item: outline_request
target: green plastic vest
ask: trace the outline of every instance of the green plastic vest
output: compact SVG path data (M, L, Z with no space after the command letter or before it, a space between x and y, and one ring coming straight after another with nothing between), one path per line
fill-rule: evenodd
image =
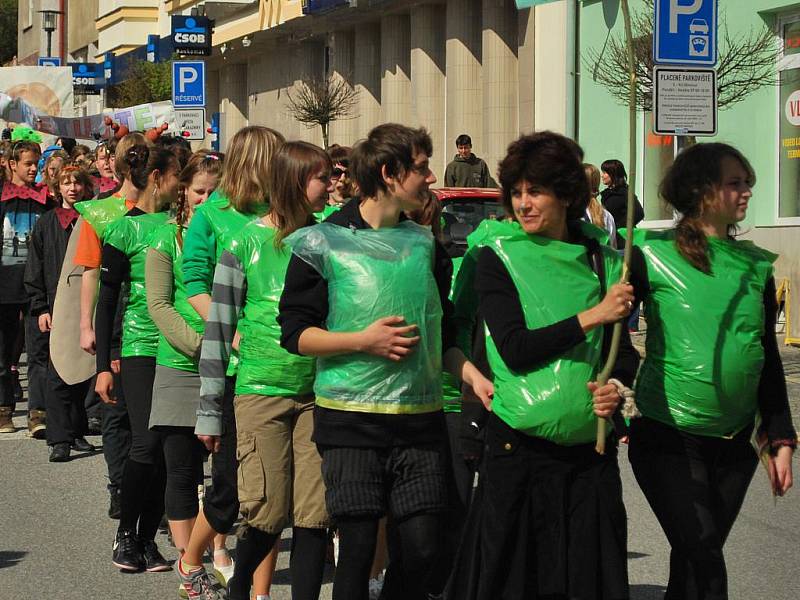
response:
M163 212L122 218L112 223L106 230L104 242L113 246L125 254L130 262L130 292L122 323L123 327L121 357L146 356L156 357L160 333L149 314L147 306L145 284L145 264L146 252L154 232L168 220L168 214Z
M128 212L124 198L116 196L111 196L103 199L80 202L75 204L75 208L87 223L91 225L100 240L103 242L106 229L110 224L119 219Z
M186 288L183 279L182 254L182 247L178 244L177 231L177 224L173 222L168 222L154 231L149 246L170 257L172 261L173 279L173 305L176 311L193 330L202 335L204 328L204 322L202 318L188 302ZM195 358L186 355L171 345L163 334L159 334L158 348L156 358L157 364L182 371L198 372L198 365Z
M584 341L561 355L526 372L514 372L504 363L487 329L486 338L488 360L494 376L495 393L492 408L494 413L510 426L526 434L568 446L592 442L596 436L596 419L593 413L592 398L586 386L587 382L593 381L601 365L603 328L597 328L587 333ZM585 247L525 233L517 223L498 224L495 236L482 242L494 251L506 267L517 289L528 329L541 328L575 315L599 303L601 299L600 280L590 267ZM606 275L606 288L620 280L621 260L613 249L601 245ZM596 228L583 227L584 234L594 237Z
M442 380L444 407L444 412L461 412L461 399L460 380L448 372L444 370ZM452 260L453 264L453 274L450 295L450 299L453 300L454 289L459 269L463 261L463 257L457 257Z
M277 319L279 302L291 253L289 248L277 249L274 244L276 230L266 225L260 219L247 224L233 240L229 251L238 258L244 270L246 281L246 299L238 324L238 330L241 336L236 394L256 394L266 396L289 396L312 393L315 374L315 358L292 355L280 346L281 331Z
M323 221L332 214L340 210L340 207L326 204L322 211L313 213L315 217L319 223Z
M681 256L676 246L674 230L658 232L635 229L634 243L641 248L646 260L650 290L644 306L647 319L646 356L640 369L636 387L637 405L644 416L695 434L718 437L730 436L753 424L757 407L757 393L764 357L761 339L764 333L764 312L763 295L776 256L748 242L709 238L709 251L712 273L708 275L698 270Z
M294 253L315 268L328 283L329 312L326 327L330 331L352 332L362 330L379 318L401 314L408 323L418 325L420 341L409 356L400 362L362 353L320 358L317 362L317 375L314 388L319 406L348 411L391 414L416 414L436 411L442 409L441 304L432 271L434 246L431 231L408 220L394 227L375 230L353 230L328 223L324 223L300 229L286 239Z

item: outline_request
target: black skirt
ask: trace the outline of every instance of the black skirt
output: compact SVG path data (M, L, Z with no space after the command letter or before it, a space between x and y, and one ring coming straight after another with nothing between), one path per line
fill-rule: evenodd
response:
M626 549L627 531L616 447L610 443L604 456L596 454L594 444L566 447L519 433L492 413L487 427L486 450L477 492L470 511L460 551L447 592L447 600L529 600L533 599L606 600L626 600L629 596Z

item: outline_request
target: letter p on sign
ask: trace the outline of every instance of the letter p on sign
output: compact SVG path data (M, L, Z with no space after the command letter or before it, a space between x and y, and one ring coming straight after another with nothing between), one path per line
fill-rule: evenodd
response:
M197 81L198 77L198 72L195 68L191 67L179 67L179 78L178 76L179 84L179 93L186 93L186 86L193 83Z
M702 8L702 0L690 0L691 4L681 4L681 0L670 0L670 9L669 32L673 34L678 33L678 16L681 15L687 15L686 16L695 14Z

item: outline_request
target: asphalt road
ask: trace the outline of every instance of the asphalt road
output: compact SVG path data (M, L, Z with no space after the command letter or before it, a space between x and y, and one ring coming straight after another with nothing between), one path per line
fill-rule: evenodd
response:
M110 564L111 544L117 524L106 517L105 465L101 454L77 456L66 464L48 464L45 443L27 438L22 430L16 433L0 435L0 577L0 600L51 598L61 600L162 599L177 598L177 579L174 573L124 575ZM750 488L741 514L726 547L731 600L766 598L773 600L795 600L800 583L797 550L800 533L800 484L788 497L774 502L764 473L760 468ZM633 478L624 448L620 458L629 522L629 562L632 600L661 599L668 574L668 543ZM800 414L800 349L786 349L784 357L796 423ZM288 576L288 543L283 544L272 598L276 600L289 599ZM176 556L163 535L157 540L168 558ZM15 422L23 428L25 404L20 404ZM330 598L331 590L328 582L320 598ZM800 475L800 461L795 460L795 473ZM89 438L99 446L100 438Z

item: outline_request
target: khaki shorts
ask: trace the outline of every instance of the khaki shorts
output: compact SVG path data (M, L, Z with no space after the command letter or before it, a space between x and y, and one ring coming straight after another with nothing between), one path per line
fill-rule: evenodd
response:
M272 534L278 533L289 526L308 528L323 528L328 526L329 520L325 505L325 490L321 469L321 458L312 440L314 396L274 397L248 394L235 396L234 403L237 431L238 493L244 524Z

